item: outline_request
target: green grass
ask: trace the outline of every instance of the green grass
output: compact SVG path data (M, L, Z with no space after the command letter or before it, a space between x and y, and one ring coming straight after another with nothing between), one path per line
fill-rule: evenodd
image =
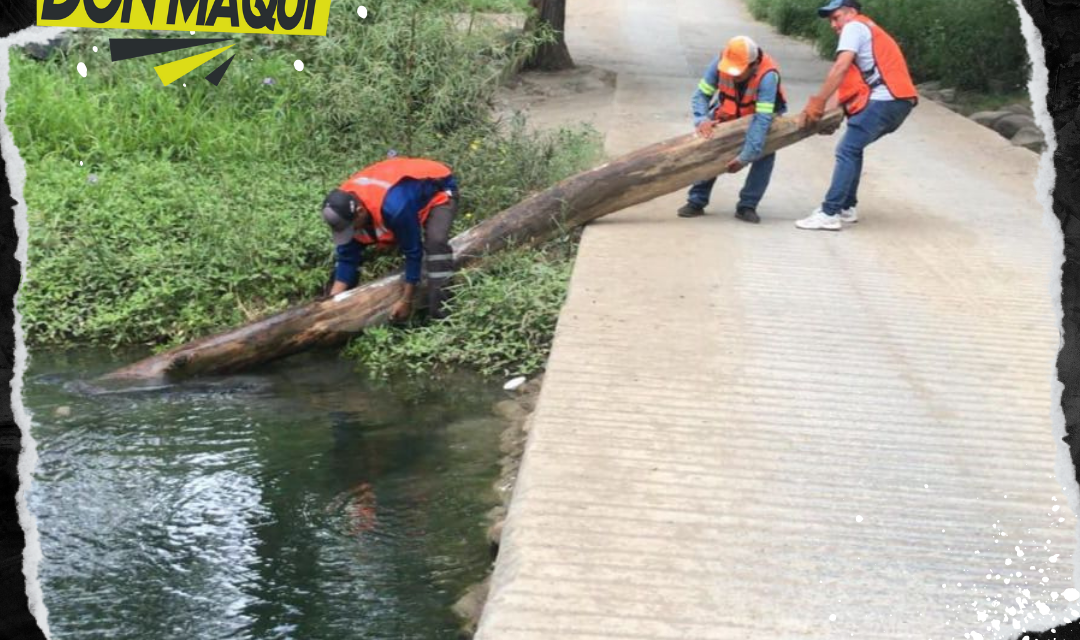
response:
M466 8L473 10L482 12L501 13L519 13L532 11L528 0L463 0L462 4Z
M1019 91L1026 85L1030 67L1016 6L1009 0L863 0L863 13L872 18L897 40L904 52L916 83L938 79L948 86L985 93L1007 93ZM826 20L817 17L815 9L823 4L822 0L746 0L754 17L776 26L781 33L813 39L822 55L832 57L837 41Z
M544 251L510 250L490 258L480 267L467 269L458 274L448 318L442 321L405 327L385 326L371 329L350 344L346 354L355 359L372 380L384 382L397 379L439 375L468 368L486 376L531 375L544 367L569 281L575 242L567 240L550 242Z
M164 88L151 67L178 57L174 54L109 63L108 38L125 34L90 30L77 32L73 48L40 63L12 51L6 120L28 170L25 191L30 223L28 276L17 300L30 344L176 344L312 298L320 293L331 264L332 247L316 208L325 193L362 166L385 157L389 150L442 160L454 166L462 187L462 206L456 233L592 162L598 143L588 130L564 131L547 137L528 134L522 122L493 122L489 106L499 80L535 43L480 26L464 31L453 20L461 4L415 0L368 0L369 18L361 21L347 4L334 3L327 38L239 36L235 60L218 88L201 79L211 66ZM401 266L400 258L386 257L365 264L365 280ZM75 69L80 60L89 68L85 79ZM303 73L293 69L297 58L306 64Z

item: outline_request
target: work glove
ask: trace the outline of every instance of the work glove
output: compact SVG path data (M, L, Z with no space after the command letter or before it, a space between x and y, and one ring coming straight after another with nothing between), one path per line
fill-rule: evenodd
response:
M806 106L800 115L801 123L801 128L807 128L817 123L823 117L825 108L825 100L817 97L813 95L808 101Z

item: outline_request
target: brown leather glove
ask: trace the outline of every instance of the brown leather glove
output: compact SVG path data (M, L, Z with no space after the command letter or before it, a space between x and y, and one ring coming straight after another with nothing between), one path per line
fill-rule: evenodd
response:
M800 117L803 129L815 124L823 117L825 108L825 100L814 96L809 99Z

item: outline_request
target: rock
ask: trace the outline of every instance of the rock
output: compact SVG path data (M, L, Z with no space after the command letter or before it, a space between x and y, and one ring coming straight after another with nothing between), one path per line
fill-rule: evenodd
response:
M537 396L532 394L527 395L521 395L516 400L523 409L530 413L534 411L536 407Z
M465 593L453 606L453 611L462 621L461 632L470 638L475 632L490 589L490 576L482 582L472 586Z
M996 121L993 126L994 130L1004 137L1011 139L1017 132L1026 127L1031 126L1036 126L1033 118L1025 115L1015 114L1010 114Z
M995 123L1002 118L1010 114L1010 112L1002 110L997 111L984 111L975 113L970 116L970 118L979 124L985 126L992 128Z
M539 394L541 387L542 378L538 377L526 383L518 388L518 394Z
M523 417L521 420L515 420L511 428L504 430L500 436L500 451L505 454L520 458L523 453L526 439L525 434L521 427L525 420Z
M502 519L493 524L487 529L486 536L489 544L492 548L493 553L496 553L501 541L501 536L505 523Z
M516 400L504 400L496 403L492 408L494 414L512 421L519 420L523 420L528 413Z
M939 92L935 90L919 90L919 97L930 100L936 102L942 102L942 100Z
M947 88L945 89L941 89L938 93L940 100L945 102L950 103L954 102L956 98L956 90L953 88Z
M58 417L65 418L70 417L71 413L71 408L68 406L59 406L54 410L54 415Z
M507 515L507 507L504 503L493 508L486 514L486 519L490 523L486 531L486 536L489 543L491 554L493 558L497 555L502 533Z
M934 92L941 88L941 82L935 81L930 81L917 85L916 89L920 94L926 91Z
M517 468L504 465L503 475L492 487L496 495L504 502L509 502L512 496L517 474ZM508 464L512 464L513 460L508 458L503 460Z
M506 505L497 505L489 510L485 516L487 520L493 524L501 521L505 519L507 515L507 509Z
M1022 115L1033 116L1033 111L1029 104L1016 103L1004 107L1003 110L1007 112Z
M1036 152L1041 152L1045 147L1045 141L1042 130L1036 126L1029 126L1019 130L1010 140L1014 145L1023 147Z

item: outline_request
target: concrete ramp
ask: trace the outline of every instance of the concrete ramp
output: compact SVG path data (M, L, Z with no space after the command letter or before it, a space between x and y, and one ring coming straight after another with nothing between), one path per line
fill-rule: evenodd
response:
M684 221L673 214L685 199L679 193L615 214L588 227L582 240L478 636L484 640L955 638L1013 638L1020 629L1042 629L1080 614L1061 594L1072 584L1075 519L1053 474L1057 450L1051 431L1053 365L1059 341L1054 278L1061 248L1035 197L1037 156L932 103L924 102L899 132L868 149L859 205L862 221L837 233L800 231L792 223L818 205L829 182L835 137L819 137L782 151L756 226L731 218L744 174L720 179L706 217ZM576 61L618 72L611 116L603 121L610 153L622 153L690 129L689 97L707 60L732 34L750 33L778 58L796 110L829 68L808 46L781 38L749 19L737 0L686 0L666 5L638 0L569 2L570 47Z

